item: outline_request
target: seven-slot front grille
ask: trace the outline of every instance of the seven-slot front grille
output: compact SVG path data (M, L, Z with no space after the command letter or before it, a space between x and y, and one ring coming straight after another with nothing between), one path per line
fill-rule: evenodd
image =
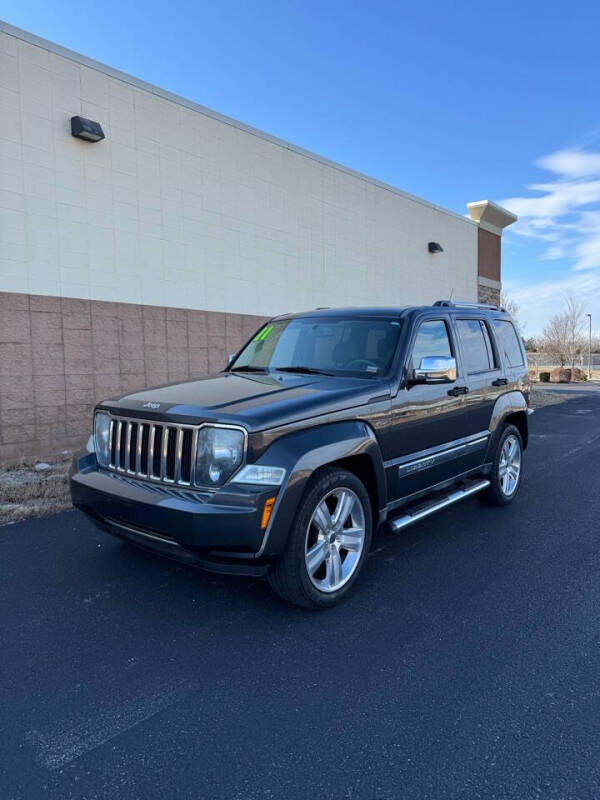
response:
M167 424L127 418L111 417L109 437L110 446L109 469L126 474L189 487L193 481L194 466L198 432L198 427L175 424Z

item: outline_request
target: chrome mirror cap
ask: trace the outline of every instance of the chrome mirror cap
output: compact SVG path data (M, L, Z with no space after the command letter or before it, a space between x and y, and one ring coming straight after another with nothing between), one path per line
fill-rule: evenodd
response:
M431 356L422 358L419 368L414 370L414 383L450 383L456 381L456 360L452 357L445 357Z

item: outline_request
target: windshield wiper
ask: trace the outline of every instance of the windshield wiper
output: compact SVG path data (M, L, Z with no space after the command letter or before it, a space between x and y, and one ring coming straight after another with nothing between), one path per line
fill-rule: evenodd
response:
M230 372L249 372L262 373L264 374L269 372L268 368L251 365L240 365L242 366L230 368Z
M293 373L308 374L326 375L330 376L334 374L333 373L318 369L306 366L282 366L273 368L277 371L280 371Z

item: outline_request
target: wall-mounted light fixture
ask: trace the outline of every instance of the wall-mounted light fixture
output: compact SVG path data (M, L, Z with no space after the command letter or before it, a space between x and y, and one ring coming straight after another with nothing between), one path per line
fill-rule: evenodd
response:
M71 119L71 130L72 136L91 142L97 142L105 138L101 125L97 122L78 116L73 116Z
M443 247L438 243L433 241L428 243L428 249L429 253L434 253L432 254L444 252L443 251Z

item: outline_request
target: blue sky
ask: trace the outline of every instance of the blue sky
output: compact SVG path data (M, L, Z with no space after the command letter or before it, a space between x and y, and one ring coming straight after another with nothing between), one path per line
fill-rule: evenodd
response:
M506 205L522 217L504 237L503 275L509 294L521 304L527 334L537 333L570 291L592 312L600 330L600 61L599 54L600 4L589 0L568 4L552 0L493 3L455 2L311 2L214 2L77 2L61 0L0 0L0 17L6 21L446 207L465 214L467 201L489 198Z

